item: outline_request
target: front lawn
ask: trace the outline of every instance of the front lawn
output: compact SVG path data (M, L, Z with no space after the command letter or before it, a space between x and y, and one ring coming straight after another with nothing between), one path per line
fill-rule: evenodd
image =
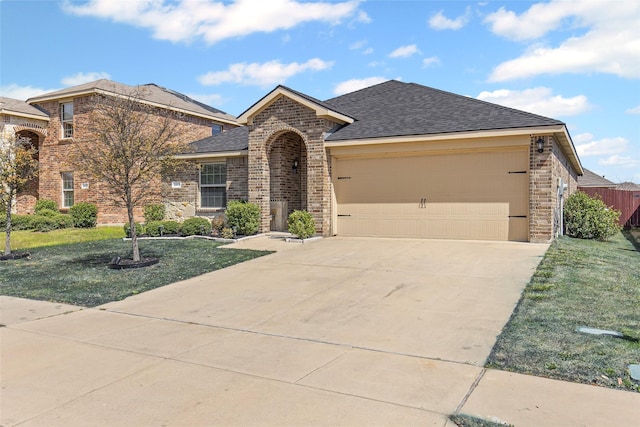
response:
M627 365L640 363L640 249L640 233L636 230L619 233L608 242L602 242L562 237L552 244L527 287L511 318L499 337L488 360L487 367L627 390L640 391L640 385L632 380L627 370ZM617 331L626 334L626 339L580 333L575 330L580 326Z
M126 237L122 226L101 226L92 228L71 228L54 230L47 232L37 232L29 230L16 230L11 232L11 245L12 251L22 251L26 249L43 246L49 246L61 244L101 240ZM0 235L0 240L3 250L6 235L3 231Z
M123 299L132 295L262 256L271 252L220 248L220 243L202 239L166 240L140 240L141 257L157 257L161 261L153 266L138 269L116 270L109 269L107 265L114 256L131 257L131 243L119 239L105 240L33 248L29 250L31 258L0 262L0 294L17 297L66 303L89 307Z

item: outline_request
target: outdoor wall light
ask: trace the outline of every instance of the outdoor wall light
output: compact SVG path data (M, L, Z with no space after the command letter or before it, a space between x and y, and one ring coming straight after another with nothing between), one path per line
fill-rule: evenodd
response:
M292 170L294 174L296 174L298 169L298 161L299 160L295 159L292 166Z
M542 153L544 150L544 146L545 142L543 138L541 137L539 138L538 138L536 142L537 148L538 153Z

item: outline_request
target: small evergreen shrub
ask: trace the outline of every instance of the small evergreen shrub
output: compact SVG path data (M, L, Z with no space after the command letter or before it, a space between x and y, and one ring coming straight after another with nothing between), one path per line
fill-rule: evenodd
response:
M564 215L565 233L569 236L584 239L593 239L604 241L616 234L621 228L618 223L620 215L620 211L607 207L600 197L593 198L581 191L576 191L566 199L564 209Z
M213 218L212 217L211 223L212 227L212 231L214 235L218 236L222 234L222 231L225 225L225 220L224 216L217 216Z
M49 210L57 212L58 208L55 202L51 200L45 199L40 199L36 201L35 208L34 210L35 214L42 214L41 211L44 210Z
M33 229L32 223L34 215L12 215L11 222L11 226L12 230L28 230Z
M34 231L43 232L47 232L58 228L58 223L51 217L39 215L33 215L30 222L30 228Z
M163 221L165 217L166 209L164 204L146 204L143 211L145 223L148 223L152 221Z
M85 203L84 202L75 204L69 209L69 213L73 219L74 226L78 228L92 228L96 226L97 220L97 206L90 203Z
M151 237L158 237L165 234L164 227L162 221L150 221L145 223L145 234Z
M126 223L125 223L123 227L125 234L127 238L131 238L131 230L130 223L128 222ZM144 232L144 228L141 224L136 222L135 225L136 230L136 234L137 236L141 236Z
M185 220L182 224L181 231L184 236L199 235L211 235L211 223L209 219L197 217L193 217Z
M288 227L288 231L292 234L296 236L301 239L305 239L314 235L315 233L315 223L310 213L304 210L294 210L289 216L287 221Z
M236 233L240 235L252 235L258 232L260 224L260 209L257 204L248 202L235 200L236 201L229 201L225 213L226 223L229 228L235 229Z
M50 218L57 223L57 228L59 229L72 228L73 226L73 220L71 216L67 214L63 214L59 213L58 214Z
M225 227L221 231L221 237L225 239L234 239L235 237L233 230L233 229Z
M54 217L60 214L57 210L45 209L41 209L38 211L36 211L36 215L48 217Z
M176 221L170 220L166 220L168 221L163 221L162 223L164 227L164 234L168 234L172 235L179 234L180 232L180 224Z

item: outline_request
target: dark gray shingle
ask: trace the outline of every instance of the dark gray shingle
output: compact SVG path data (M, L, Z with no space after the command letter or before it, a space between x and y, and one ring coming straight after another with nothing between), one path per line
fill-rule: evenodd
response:
M242 125L241 127L233 128L222 133L215 135L193 142L189 144L192 149L191 153L201 153L235 151L240 151L248 149L248 127Z

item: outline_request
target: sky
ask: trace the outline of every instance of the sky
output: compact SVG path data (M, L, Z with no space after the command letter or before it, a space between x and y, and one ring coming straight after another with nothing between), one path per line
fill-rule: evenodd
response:
M0 96L25 100L36 95L103 78L131 85L154 83L185 94L237 117L279 84L324 100L391 79L419 84L547 116L565 122L584 167L615 182L632 181L640 184L640 0L463 1L253 0L222 1L210 0L114 0L64 1L0 0Z

